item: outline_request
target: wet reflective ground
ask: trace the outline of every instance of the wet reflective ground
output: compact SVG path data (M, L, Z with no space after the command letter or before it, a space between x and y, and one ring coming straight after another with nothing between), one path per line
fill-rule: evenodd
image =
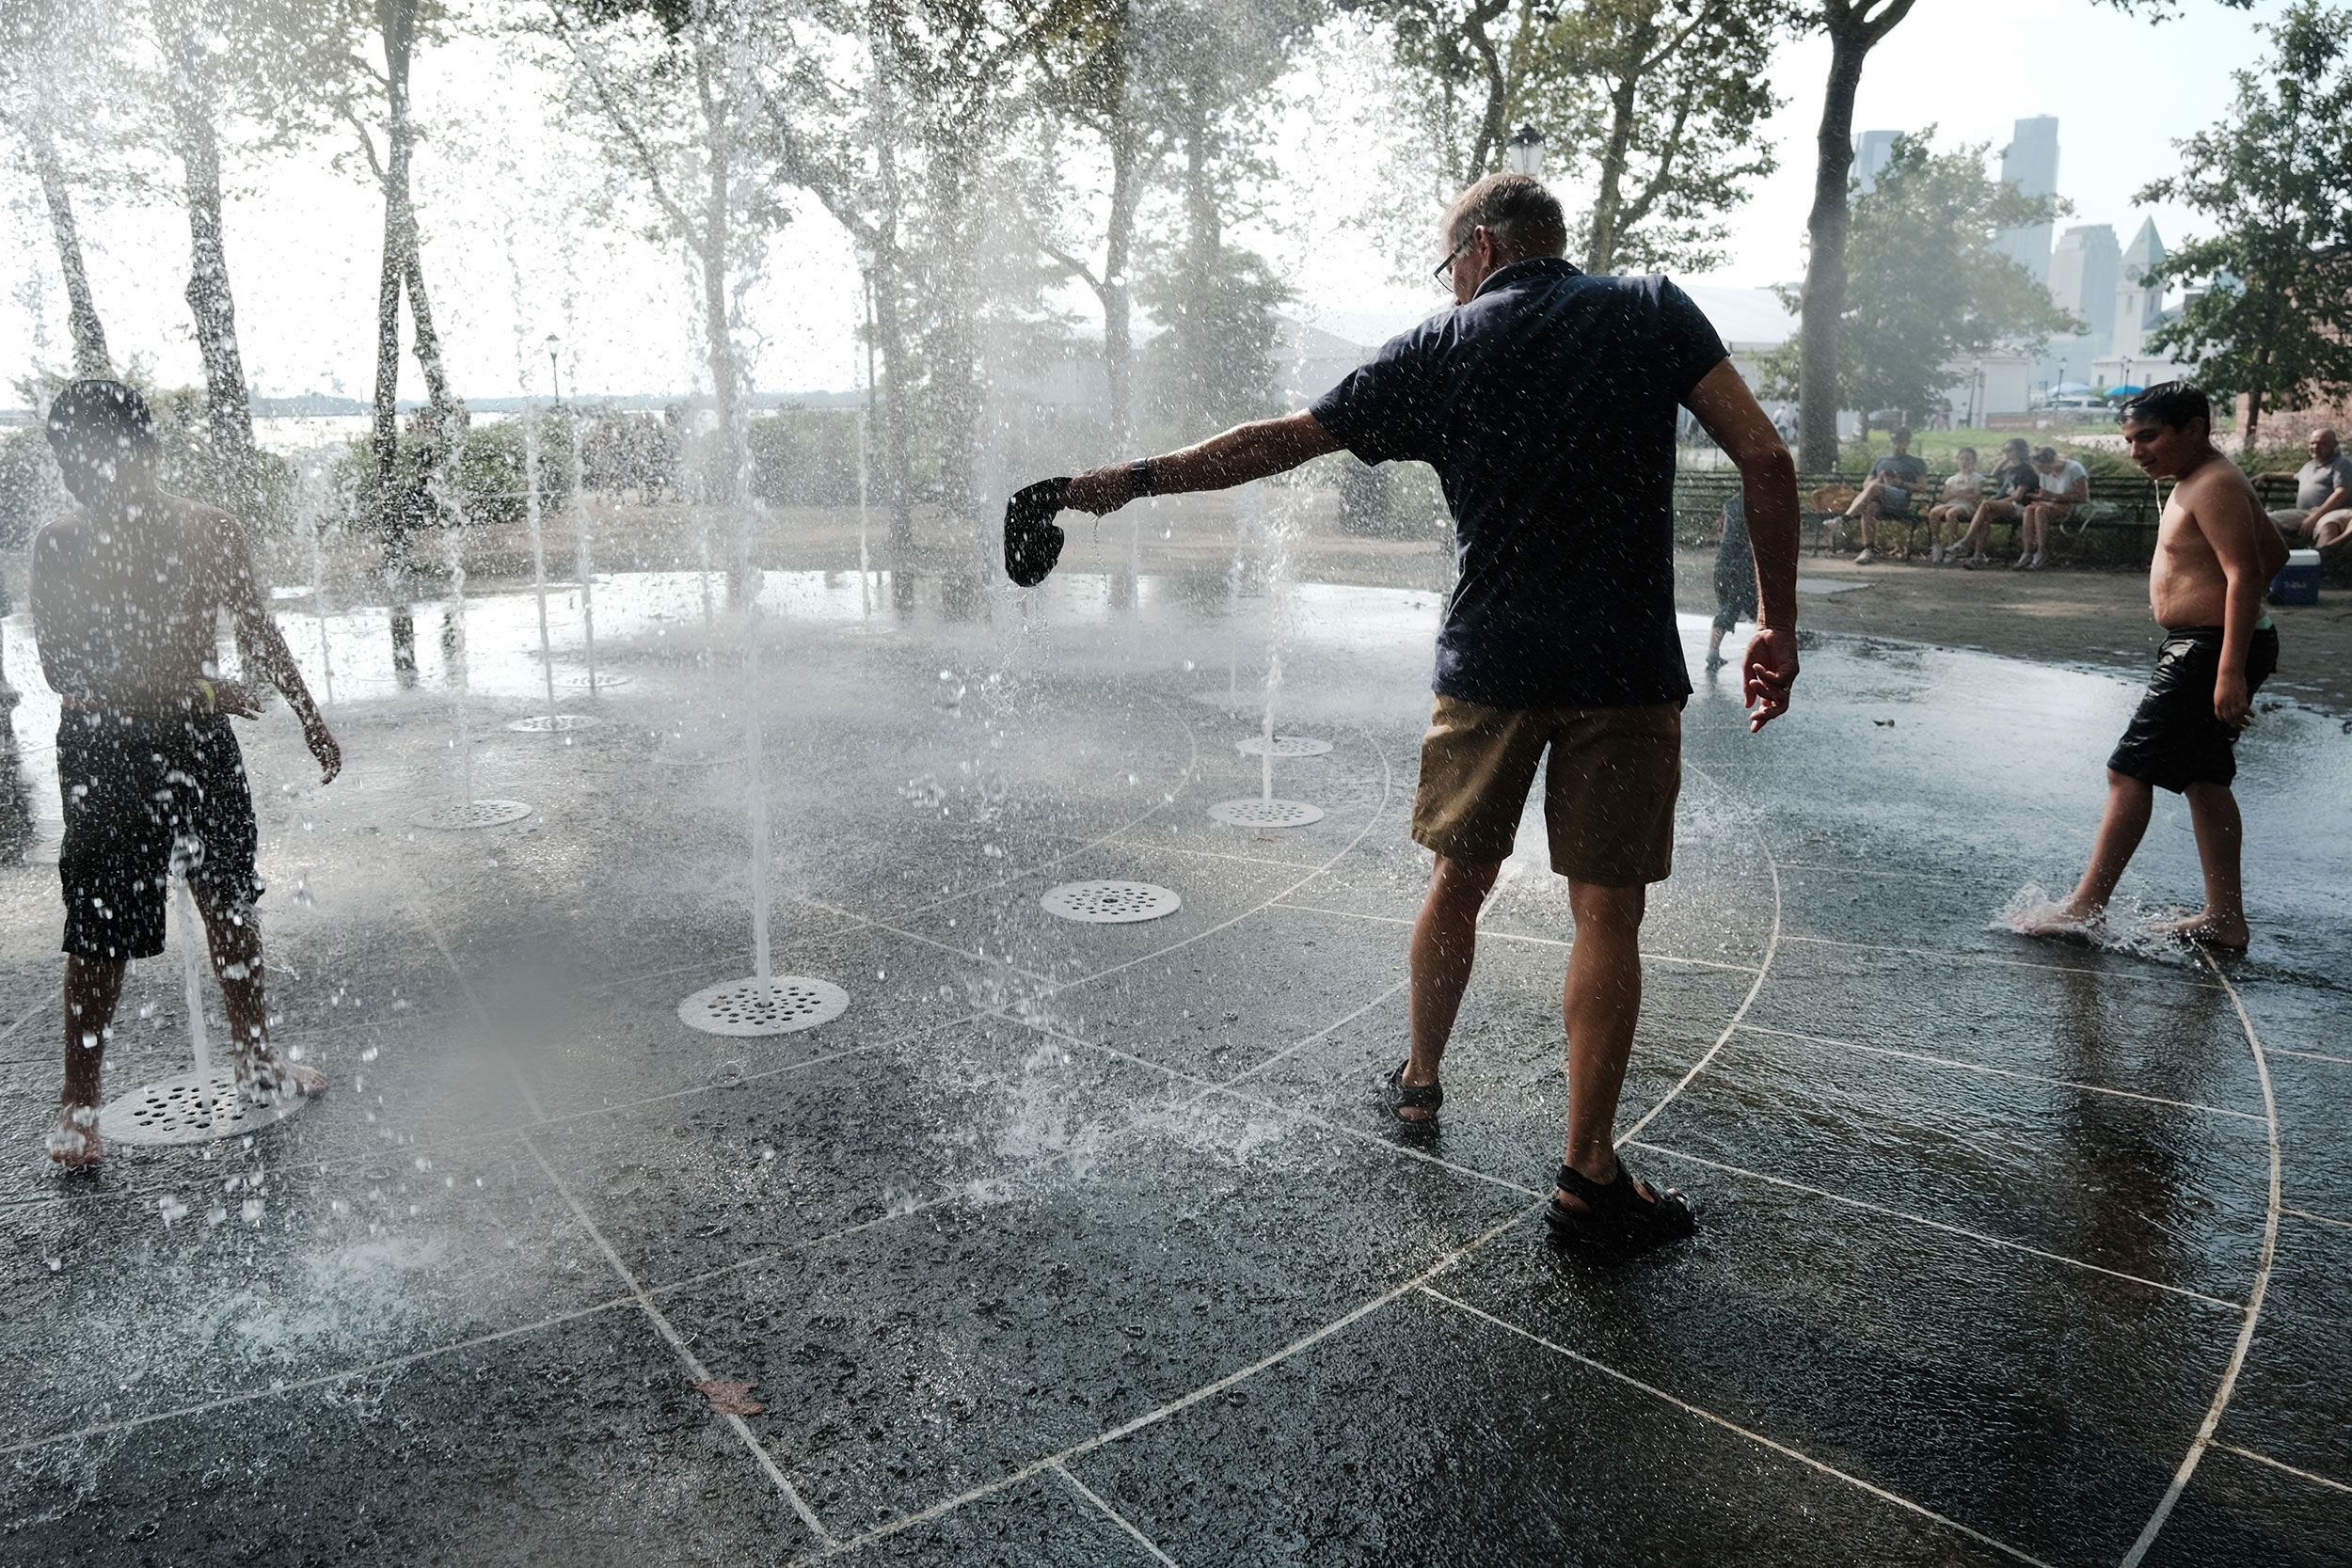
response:
M565 736L507 729L547 706L529 594L477 598L461 636L419 604L413 687L395 672L384 608L285 616L346 748L344 779L321 791L282 710L250 727L279 1034L335 1080L327 1100L248 1142L113 1152L102 1176L56 1180L36 1153L56 1082L54 705L30 695L1 816L32 862L0 872L0 1549L9 1563L363 1562L1416 1563L2326 1562L2352 1537L2352 1037L2351 736L2325 714L2268 712L2241 750L2254 952L2222 971L2180 952L2040 945L1992 927L2018 889L2071 881L2104 795L2101 765L2137 694L2121 679L1905 645L1814 648L1791 718L1751 739L1728 678L1692 700L1677 878L1653 893L1645 1020L1624 1101L1630 1163L1700 1201L1697 1239L1630 1261L1552 1253L1537 1215L1557 1150L1565 884L1518 861L1489 912L1435 1139L1408 1142L1371 1103L1404 1038L1403 957L1427 860L1406 837L1436 604L1428 594L1309 587L1290 626L1276 728L1333 749L1275 765L1274 792L1326 815L1279 833L1219 826L1206 808L1262 792L1246 700L1264 675L1270 602L1191 580L1057 580L1032 599L887 583L863 632L856 578L771 575L756 679L691 575L596 584L596 691L559 685L559 707L606 721ZM777 968L847 987L849 1012L807 1033L743 1040L684 1029L678 999L751 971L745 703L763 721ZM186 1065L176 958L136 966L108 1068L110 1093ZM1165 885L1184 907L1136 925L1069 925L1039 907L1047 887L1099 877ZM2152 914L2198 895L2185 811L2168 798L2125 891ZM517 827L447 833L409 823L461 792L453 695L462 664L473 792L534 807ZM552 609L558 678L589 673L578 604ZM31 669L21 619L8 626L9 669Z

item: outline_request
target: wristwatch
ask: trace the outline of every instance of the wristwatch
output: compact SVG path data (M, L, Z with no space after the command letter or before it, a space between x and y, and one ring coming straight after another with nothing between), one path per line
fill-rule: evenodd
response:
M1133 495L1136 497L1149 497L1154 494L1152 462L1148 457L1135 460L1129 468Z

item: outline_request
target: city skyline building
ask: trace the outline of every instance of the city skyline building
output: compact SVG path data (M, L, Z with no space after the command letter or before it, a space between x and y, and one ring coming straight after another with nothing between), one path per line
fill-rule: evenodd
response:
M1855 159L1854 173L1860 191L1867 194L1873 189L1878 175L1891 160L1893 140L1902 133L1886 129L1873 129L1857 133L1854 137Z
M2031 197L2051 197L2058 193L2058 119L2052 115L2018 119L2014 123L2011 141L2002 153L2001 180ZM2000 239L2000 248L2026 268L2038 283L2049 283L2053 223L2044 222L2005 230Z
M2085 321L2087 339L2103 350L2112 342L2119 309L2119 290L2122 279L2121 248L2113 226L2106 224L2071 226L2063 232L2052 253L2048 285L2054 303Z

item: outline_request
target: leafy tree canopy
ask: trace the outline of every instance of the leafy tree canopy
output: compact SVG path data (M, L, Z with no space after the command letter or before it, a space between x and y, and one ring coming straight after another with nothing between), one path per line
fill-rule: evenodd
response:
M2265 402L2289 405L2352 394L2352 9L2302 0L2268 28L2274 55L2263 70L2236 72L2236 100L2223 123L2177 143L2181 171L2140 191L2141 202L2182 201L2216 225L2214 232L2192 239L2164 258L2154 276L2167 282L2207 283L2152 340L2156 349L2192 360L2201 383L2252 395L2249 437Z

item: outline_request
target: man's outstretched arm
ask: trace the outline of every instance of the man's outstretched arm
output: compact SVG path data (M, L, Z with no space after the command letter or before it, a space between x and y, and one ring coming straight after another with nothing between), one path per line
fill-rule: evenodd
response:
M1287 470L1311 459L1340 450L1340 444L1310 412L1248 422L1181 451L1150 459L1152 494L1172 494L1230 488ZM1117 464L1089 470L1073 478L1065 501L1070 508L1101 515L1116 512L1137 495L1131 464Z
M1733 461L1740 475L1758 585L1759 622L1746 659L1746 698L1757 709L1750 724L1756 730L1786 710L1799 666L1795 643L1797 571L1801 531L1794 464L1782 438L1727 357L1704 375L1683 401L1701 425Z

